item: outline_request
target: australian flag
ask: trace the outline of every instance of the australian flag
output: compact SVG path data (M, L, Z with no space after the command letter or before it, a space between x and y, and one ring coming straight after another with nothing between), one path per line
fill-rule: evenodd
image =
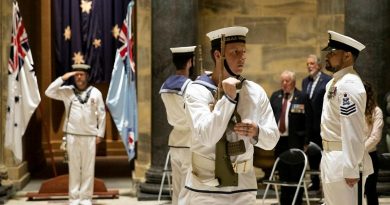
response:
M112 117L120 134L125 148L127 152L130 161L135 155L135 143L138 138L137 110L136 84L135 65L133 53L133 37L132 28L133 10L134 2L129 2L127 16L122 25L119 37L120 45L116 52L114 67L112 72L112 76L106 101L107 107L108 107Z
M126 9L130 0L53 0L54 9L55 29L55 50L56 76L60 76L71 70L71 64L88 63L91 67L90 79L92 83L106 82L110 82L111 74L113 67L117 45L121 27L126 14Z
M6 118L5 141L5 147L11 150L15 157L15 161L18 163L22 161L23 154L22 151L22 137L24 134L30 119L35 110L38 106L41 100L38 85L33 66L33 60L29 45L26 31L19 10L18 4L15 0L13 3L12 30L10 52L10 57L8 63L8 87L7 110Z

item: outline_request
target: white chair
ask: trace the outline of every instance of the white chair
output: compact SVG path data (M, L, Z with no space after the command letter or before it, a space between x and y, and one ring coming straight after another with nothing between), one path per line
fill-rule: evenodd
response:
M262 204L264 204L270 185L274 185L277 200L279 205L280 202L278 190L278 186L296 187L296 189L293 200L292 204L295 204L300 188L303 186L307 204L310 205L307 188L307 184L304 178L308 162L306 154L302 150L298 149L292 148L280 154L276 160L272 169L271 176L270 174L269 180L264 180L262 183L267 184L265 192L263 196ZM301 175L298 182L294 181L280 181L276 176L276 170L278 165L284 163L282 164L292 165L303 164Z
M164 166L162 178L159 191L158 198L158 202L160 202L161 197L164 185L165 179L167 176L169 191L169 193L172 198L171 183L171 168L169 167L170 155L170 151L168 151L166 158L165 164Z

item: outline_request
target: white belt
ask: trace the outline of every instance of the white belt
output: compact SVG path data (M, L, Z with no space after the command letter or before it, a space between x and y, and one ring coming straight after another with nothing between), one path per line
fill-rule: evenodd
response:
M197 167L208 170L213 171L215 170L215 161L211 159L204 157L196 153L192 152L192 164L196 166Z
M208 170L213 171L215 170L215 160L207 158L203 156L193 152L192 155L192 164L196 166L197 167ZM252 170L253 168L253 163L252 159L250 160L248 160L240 162L236 162L232 163L232 165L234 172L238 174L245 173L246 173Z
M324 151L342 151L342 142L340 141L330 141L322 140L323 148Z

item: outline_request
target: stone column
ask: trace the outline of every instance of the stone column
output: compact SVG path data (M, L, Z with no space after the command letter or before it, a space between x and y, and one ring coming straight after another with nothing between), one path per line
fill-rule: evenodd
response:
M151 148L152 163L150 168L146 174L146 183L141 186L141 192L158 193L159 184L161 179L162 171L168 149L168 138L171 128L167 122L166 112L159 93L161 86L170 74L174 74L175 70L172 60L172 56L169 48L172 47L196 45L197 25L197 13L198 11L197 0L188 1L170 0L164 1L152 1L152 74L151 86L152 112L151 116L152 124L151 136L152 150ZM150 185L154 188L146 187Z
M361 0L347 0L345 7L345 33L350 36L360 41L366 45L366 49L362 51L355 65L364 80L369 81L373 86L377 92L379 101L381 104L385 93L390 91L390 34L390 1L386 0L369 1Z
M0 117L0 165L5 164L5 153L4 146L5 124L6 115L7 97L7 87L8 59L10 34L12 9L12 1L10 0L8 1L1 1L0 6L0 43L1 45L0 56L0 110L1 108Z
M384 116L386 116L386 107L384 103L384 97L387 92L390 92L390 34L390 1L386 0L369 1L361 0L346 0L345 27L346 34L360 41L366 45L366 49L361 52L355 65L363 80L366 80L372 84L378 95L378 102L384 112ZM390 190L387 184L389 183L388 176L389 175L381 170L387 168L383 165L390 163L389 157L382 157L386 155L380 155L379 160L379 175L377 187L378 194L388 193ZM386 137L382 137L382 141L378 144L378 153L381 154L388 151L386 145Z
M145 181L145 173L150 168L151 160L151 84L150 86L151 78L151 0L140 0L135 3L136 9L136 50L137 48L136 56L137 82L138 114L139 138L137 144L137 156L135 162L135 169L133 173L133 179L139 182L141 181Z

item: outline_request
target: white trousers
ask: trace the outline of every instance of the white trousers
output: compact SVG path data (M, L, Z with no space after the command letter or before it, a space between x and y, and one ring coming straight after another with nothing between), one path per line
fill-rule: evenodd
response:
M191 164L191 152L189 148L179 148L171 147L170 149L171 159L170 159L172 170L172 186L173 190L172 197L172 205L177 205L178 203L178 198L181 191L186 191L188 190L184 188L187 172Z
M188 190L185 199L180 199L179 202L180 205L255 205L256 201L256 192L252 191L253 192L245 192L230 194L207 193L202 193Z
M325 205L357 205L358 203L358 186L356 183L354 187L352 187L352 188L347 185L345 181L338 181L340 182L327 183L323 183L323 189L324 193ZM362 189L362 193L364 193L364 186L366 177L363 177ZM367 204L366 203L366 199L364 198L362 199L363 205Z
M68 163L69 171L69 201L78 200L91 200L93 194L95 157L96 149L96 141L95 136L79 136L68 134L67 137L67 149L69 161Z

